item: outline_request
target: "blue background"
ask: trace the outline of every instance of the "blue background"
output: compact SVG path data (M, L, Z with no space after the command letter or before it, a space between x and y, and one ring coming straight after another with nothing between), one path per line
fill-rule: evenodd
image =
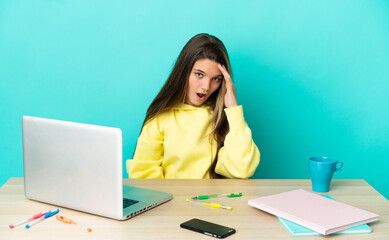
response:
M254 139L261 152L261 162L253 178L309 178L308 158L312 156L329 156L345 162L345 169L334 174L336 178L364 179L387 198L389 197L389 180L387 173L389 166L389 102L387 97L389 85L389 2L376 0L362 1L201 1L122 1L37 0L33 1L1 0L0 6L0 186L9 178L23 176L21 116L28 115L116 127L122 128L124 136L124 161L131 157L147 108L167 78L178 55L185 43L195 34L205 32L217 36L225 43L230 55L239 103L244 106L245 118L252 130ZM123 177L128 177L124 169Z

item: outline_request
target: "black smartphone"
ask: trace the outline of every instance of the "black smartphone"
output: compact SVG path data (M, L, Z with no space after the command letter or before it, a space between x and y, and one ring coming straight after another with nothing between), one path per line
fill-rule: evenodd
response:
M195 218L181 224L180 223L180 227L184 228L198 232L214 237L219 238L224 238L236 232L236 230L235 229L216 224Z

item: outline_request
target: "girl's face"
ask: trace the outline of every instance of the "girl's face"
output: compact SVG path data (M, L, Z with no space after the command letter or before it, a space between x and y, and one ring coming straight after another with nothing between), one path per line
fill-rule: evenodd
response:
M196 61L193 67L189 76L187 94L186 98L185 103L193 106L198 107L202 106L212 93L216 91L219 87L224 77L218 67L218 63L212 60L206 59L201 59Z

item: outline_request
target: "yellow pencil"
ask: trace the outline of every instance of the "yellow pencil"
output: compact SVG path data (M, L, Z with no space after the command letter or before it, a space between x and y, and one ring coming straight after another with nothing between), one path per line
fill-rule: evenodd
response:
M221 208L231 210L232 208L233 207L222 205L223 204L214 203L210 203L204 202L188 199L186 199L187 202L198 203L196 204L201 204L217 208Z

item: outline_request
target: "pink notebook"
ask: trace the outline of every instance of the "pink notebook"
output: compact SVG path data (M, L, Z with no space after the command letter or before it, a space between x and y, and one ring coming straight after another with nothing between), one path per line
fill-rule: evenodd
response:
M330 199L322 197L313 193L301 189L292 191L248 200L249 205L277 216L291 221L325 235L338 232L348 228L379 220L379 215Z

